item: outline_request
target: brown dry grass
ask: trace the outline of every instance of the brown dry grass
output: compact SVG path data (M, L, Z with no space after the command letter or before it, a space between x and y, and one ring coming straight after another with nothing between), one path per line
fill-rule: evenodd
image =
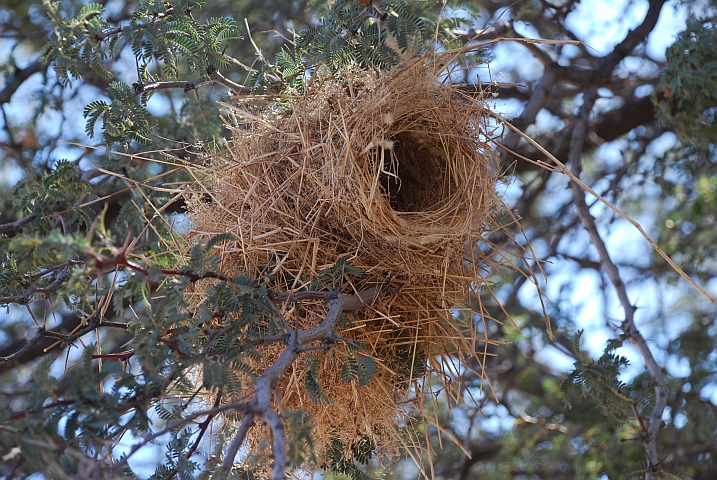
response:
M339 374L344 344L322 356L319 378L331 403L310 401L304 383L307 364L298 362L278 387L282 408L309 412L314 422L314 437L319 455L336 437L347 446L368 436L380 451L391 453L402 443L396 426L406 421L407 407L424 402L425 378L411 378L420 365L450 388L456 375L447 366L476 356L489 340L478 335L471 323L453 315L451 309L479 291L492 262L481 254L475 243L496 225L494 215L501 202L494 192L499 173L492 144L495 134L481 94L468 96L443 81L435 62L423 59L381 75L347 69L340 78L315 79L305 92L272 104L245 101L231 106L233 139L226 154L213 157L208 168L195 170L199 182L186 199L196 238L230 232L238 239L220 246L225 274L243 273L263 280L272 290L282 293L302 290L319 280L320 289L337 288L339 284L322 273L343 258L364 275L346 277L342 287L345 294L389 281L394 293L380 298L369 308L349 314L338 334L366 347L365 353L377 360L377 373L368 386L360 388L356 381L342 382ZM327 309L322 303L285 304L282 310L286 323L304 328L320 323ZM281 353L282 346L261 347L267 366Z

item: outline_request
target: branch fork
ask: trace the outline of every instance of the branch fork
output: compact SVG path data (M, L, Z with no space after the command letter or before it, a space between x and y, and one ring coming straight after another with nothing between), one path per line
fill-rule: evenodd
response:
M369 307L380 296L386 292L386 285L382 284L367 289L360 293L348 295L337 292L302 292L286 295L274 296L273 301L279 303L286 301L305 299L324 299L330 308L323 321L317 326L303 330L295 330L288 334L287 347L279 357L257 380L254 396L241 410L245 415L227 451L221 468L217 473L216 478L223 479L229 475L238 451L256 420L260 420L270 428L273 437L272 454L274 459L271 480L283 480L289 462L286 453L286 440L283 422L271 404L272 393L278 383L297 358L308 348L311 343L344 338L336 334L335 329L341 314L346 311L354 311ZM324 344L319 348L327 348Z

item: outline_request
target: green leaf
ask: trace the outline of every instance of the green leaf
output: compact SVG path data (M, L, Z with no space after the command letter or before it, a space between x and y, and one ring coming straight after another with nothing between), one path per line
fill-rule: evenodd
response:
M577 359L574 365L574 370L565 375L560 387L565 405L570 409L571 405L570 395L575 394L584 399L589 398L597 404L603 414L612 424L619 426L623 424L631 413L636 401L622 390L627 386L617 378L622 368L628 365L628 360L624 357L616 355L612 352L620 345L616 343L609 344L603 354L597 362L592 360L580 347L581 329L573 338L573 343Z
M121 81L114 81L109 84L108 89L112 96L117 100L121 102L124 102L130 99L135 94L131 86Z
M332 403L331 401L324 391L319 381L319 369L322 361L319 357L311 356L308 357L309 367L305 376L305 386L310 399L314 403Z
M206 360L203 364L203 386L210 390L218 390L220 389L229 382L230 375L226 366L213 360Z
M103 14L104 9L103 5L96 3L90 3L84 5L79 8L73 19L75 22L79 22L86 21L90 17Z
M94 138L94 128L98 119L102 116L108 113L110 109L110 105L103 101L97 101L89 103L84 109L83 115L86 119L85 131L90 138Z
M359 367L358 372L358 377L359 387L363 387L369 384L369 383L374 377L376 373L376 363L373 357L367 355L363 355L357 354L355 357L357 363Z
M214 247L222 243L232 241L236 239L234 235L228 232L224 233L218 234L211 237L206 243L205 248L207 252L211 250Z

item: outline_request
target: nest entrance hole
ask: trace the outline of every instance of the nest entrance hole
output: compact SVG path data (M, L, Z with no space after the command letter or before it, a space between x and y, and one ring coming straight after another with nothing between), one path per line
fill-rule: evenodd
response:
M448 161L445 157L445 151L440 141L434 137L429 136L428 132L400 132L393 137L392 158L393 165L387 168L392 174L383 173L381 177L382 187L390 202L391 208L397 212L421 212L433 210L444 202L450 190L447 186L449 179L447 169Z

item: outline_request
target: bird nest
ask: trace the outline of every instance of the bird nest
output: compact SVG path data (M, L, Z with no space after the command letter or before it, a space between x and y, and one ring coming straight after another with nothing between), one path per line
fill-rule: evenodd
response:
M397 425L405 425L407 407L421 403L435 378L449 386L456 378L455 364L476 356L477 342L486 342L469 317L456 315L454 308L479 292L488 268L479 243L494 225L494 215L500 203L494 190L499 174L492 142L496 133L482 94L466 94L452 85L433 62L424 59L382 74L348 68L340 75L314 79L302 92L277 101L237 100L229 109L235 120L229 124L233 137L224 155L214 155L197 188L186 197L194 235L199 239L230 231L236 239L219 245L224 273L242 273L261 280L271 291L283 294L311 289L357 293L376 285L387 285L386 292L365 309L347 313L336 330L342 340L330 349L316 351L297 362L277 387L278 401L284 409L310 413L316 450L320 455L337 444L350 448L368 439L378 451L394 452L404 436L396 435ZM286 324L304 329L320 324L327 312L326 304L316 301L280 305ZM340 373L348 351L374 360L376 371L366 386L356 380L346 381ZM267 345L258 348L264 356L258 374L277 358L285 346ZM318 399L307 391L305 377L312 366L324 394Z

